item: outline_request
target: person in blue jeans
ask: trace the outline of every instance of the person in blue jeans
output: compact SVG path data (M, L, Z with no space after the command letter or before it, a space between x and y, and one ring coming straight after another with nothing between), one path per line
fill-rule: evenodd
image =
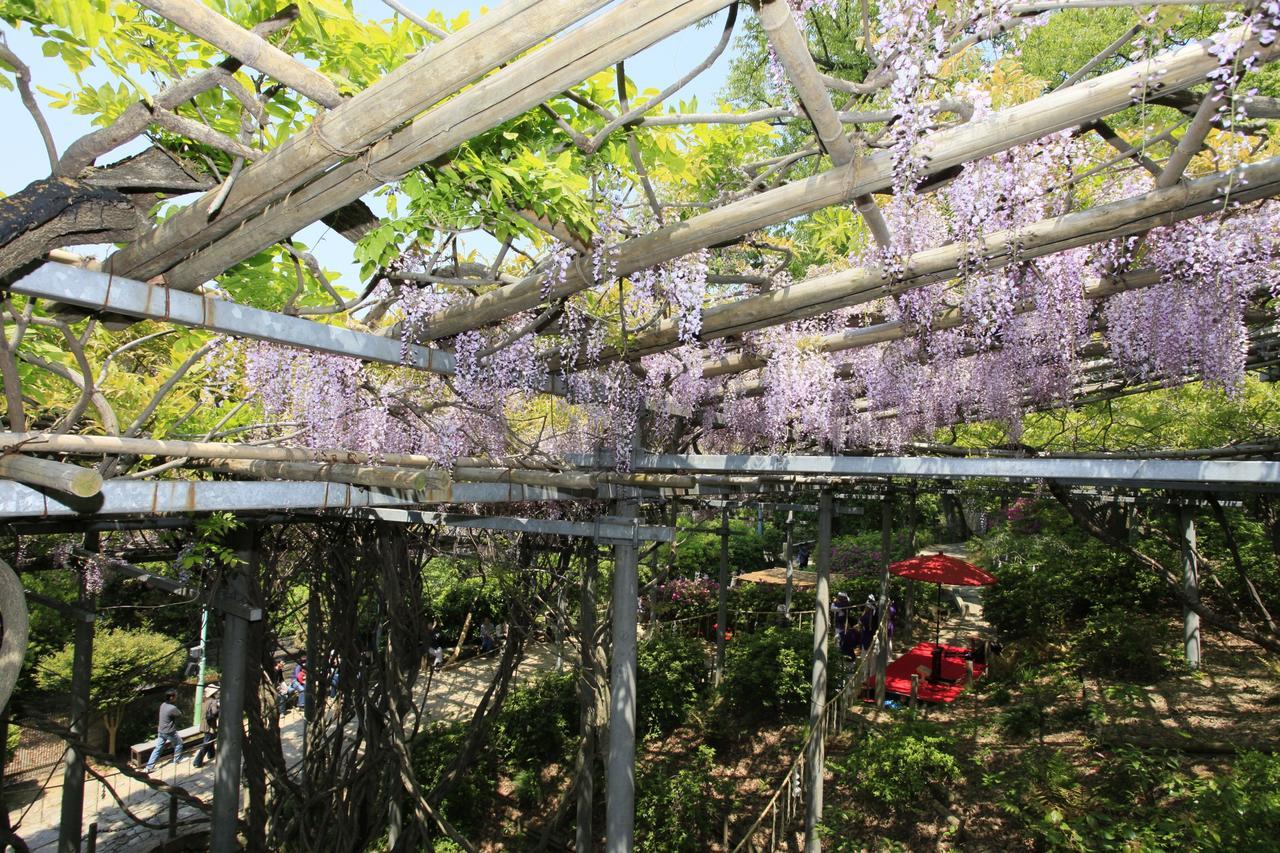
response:
M146 773L152 772L166 744L172 744L174 752L174 761L175 765L182 760L183 742L178 733L182 712L176 705L177 694L173 689L165 693L165 700L161 703L158 716L158 727L156 743L145 768Z
M301 710L305 708L307 673L307 659L305 655L299 659L294 668L292 675L291 688L290 692L297 695L297 707Z

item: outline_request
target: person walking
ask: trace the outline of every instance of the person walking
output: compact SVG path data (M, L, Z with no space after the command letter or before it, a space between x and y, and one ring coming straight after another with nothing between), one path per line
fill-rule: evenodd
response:
M215 746L217 734L220 705L218 698L218 685L211 685L205 690L204 713L201 723L201 729L204 735L201 746L192 763L194 768L201 768L206 758L216 756Z
M846 628L848 619L849 611L852 605L846 592L842 591L837 594L836 599L831 605L832 617L832 625L837 638L842 636Z
M157 739L144 771L150 775L167 743L173 746L175 765L180 762L184 744L178 733L182 711L176 706L177 694L175 690L168 690L160 706L158 716Z
M865 604L859 620L860 644L864 653L868 650L872 642L878 624L876 602L874 596L869 595Z
M439 629L439 623L433 621L428 631L429 641L428 649L431 656L431 669L436 670L441 669L443 662L443 639Z

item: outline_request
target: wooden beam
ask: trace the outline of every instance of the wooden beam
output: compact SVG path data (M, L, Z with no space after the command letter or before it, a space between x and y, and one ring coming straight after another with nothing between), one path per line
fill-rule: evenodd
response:
M1043 256L1073 248L1136 233L1222 209L1228 189L1232 205L1280 194L1280 157L1266 161L1116 202L1046 220L1022 228L988 234L976 244L957 242L916 253L905 259L900 274L891 276L878 268L862 268L825 275L733 303L714 306L703 311L701 339L708 340L822 314L953 278L966 258L980 255L989 268L1001 267L1013 261ZM629 359L670 349L678 342L678 323L664 320L629 343L625 354ZM617 358L619 353L609 349L601 359Z
M845 330L806 341L805 348L821 352L838 352L901 339L912 333L914 327L900 319ZM1150 287L1160 281L1159 271L1144 269L1105 281L1084 290L1084 298L1088 300L1100 300L1117 293ZM723 357L704 362L702 375L705 379L764 367L768 360L753 354L739 351ZM930 322L929 328L935 332L967 325L974 319L957 307L937 313ZM1023 300L1015 306L1014 313L1021 314L1035 310L1034 300ZM751 391L735 390L735 396L751 395Z
M268 75L327 108L337 107L342 102L342 97L335 85L328 78L297 60L265 40L231 21L196 0L139 0L139 3L190 33L219 48L247 65Z
M757 15L793 86L796 90L821 144L837 167L847 166L856 158L856 150L846 135L809 50L807 40L797 27L789 4L783 0L763 0L757 3ZM855 207L862 216L877 244L886 248L892 241L888 225L869 193L854 198Z
M362 465L375 464L403 467L438 468L438 462L430 457L414 454L386 453L372 454L343 449L312 450L308 449L165 439L126 438L112 436L64 435L34 432L18 433L0 432L0 450L20 450L25 453L99 455L125 455L222 460L229 459Z
M1220 66L1206 44L1197 43L1094 78L959 126L936 132L917 145L917 154L925 162L924 175L932 175L1061 130L1085 124L1126 108L1136 100L1192 86ZM754 231L866 194L883 191L892 185L893 155L888 151L861 158L850 164L721 207L691 219L672 224L620 244L616 258L617 274L623 276ZM536 307L545 300L561 299L593 284L589 270L571 268L563 281L550 287L544 297L544 275L531 275L519 282L458 302L432 316L423 325L426 338L444 338ZM1258 51L1260 63L1272 59L1278 47L1263 48L1252 38L1242 49L1245 55ZM1233 31L1229 38L1243 37L1241 31Z
M390 73L245 168L212 221L205 212L215 193L211 192L166 220L148 235L117 252L108 260L115 273L147 281L225 234L348 157L366 149L426 109L505 62L530 49L568 25L607 4L607 0L510 0L415 55Z
M103 483L102 475L96 470L15 453L0 454L0 479L10 479L29 485L53 489L82 498L92 497L101 491Z
M450 151L474 137L531 108L597 72L727 5L728 0L635 0L587 22L569 35L521 58L456 96L419 115L414 121L366 149L347 150L348 154L362 153L360 157L340 163L302 187L294 180L295 189L287 194L272 190L273 202L265 208L257 205L251 213L263 212L260 218L240 222L233 231L219 226L215 232L195 237L193 248L219 240L186 260L170 252L166 264L148 264L145 272L165 272L169 285L189 290L218 275L228 267L391 180ZM580 11L602 5L601 0L578 1L564 17L575 19ZM468 27L429 49L442 48L472 28ZM448 68L433 69L435 76L448 79L453 76ZM544 0L546 6L559 6L568 0ZM433 84L419 80L411 93ZM325 119L326 138L331 140L329 119ZM424 104L409 114L420 113Z
M412 124L372 147L363 158L342 163L208 248L173 267L165 276L172 286L188 289L208 281L228 268L335 209L443 155L472 138L528 110L594 74L721 9L730 0L632 0L592 20L545 47L522 58L414 120Z
M200 466L215 471L259 479L275 479L343 483L373 487L415 491L445 488L449 485L448 475L442 472L435 472L420 468L415 469L372 464L325 463L307 462L285 462L237 459L215 459Z

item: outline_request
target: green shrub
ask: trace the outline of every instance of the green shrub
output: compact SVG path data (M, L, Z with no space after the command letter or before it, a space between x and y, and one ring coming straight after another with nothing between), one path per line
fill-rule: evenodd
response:
M659 635L642 643L638 649L638 733L642 738L668 734L687 719L689 711L702 696L708 682L707 661L708 647L699 639L674 635Z
M718 578L720 554L720 534L702 532L683 535L676 553L676 577L693 578L701 574L714 578ZM745 573L768 567L774 560L766 555L766 541L756 533L756 525L739 519L730 519L729 564L731 574ZM707 526L719 524L719 518L702 522Z
M468 613L472 613L472 631L476 631L484 618L488 617L499 623L503 621L505 612L505 595L499 580L494 574L473 576L473 562L447 557L437 557L428 561L423 568L424 592L430 603L432 616L440 621L442 634L447 641L455 641Z
M482 750L458 782L444 798L439 807L447 819L464 831L478 827L496 798L498 772L497 763L492 750ZM436 723L430 726L411 743L411 762L416 779L425 791L430 791L438 782L459 751L470 727L465 721Z
M513 779L514 796L519 806L523 809L530 809L536 806L543 794L540 771L535 768L526 768L517 771Z
M642 768L638 774L635 805L636 835L636 850L645 853L680 853L706 850L720 841L723 816L727 809L731 789L726 781L715 776L714 749L700 745L697 750L680 756L689 763L681 768L673 761L666 761Z
M1045 717L1044 709L1031 702L1020 701L1010 705L999 712L996 719L1000 731L1007 737L1015 739L1025 739L1040 731L1044 725Z
M809 632L795 629L769 628L756 634L739 636L726 647L724 677L718 691L726 709L736 720L759 722L779 719L785 713L805 708L809 700L812 648L812 637Z
M839 783L863 798L898 809L916 802L928 789L930 784L945 784L959 778L960 770L951 739L941 727L916 719L905 720L871 730L846 758L832 762Z
M506 761L516 767L539 767L551 761L564 761L571 738L577 737L578 713L575 675L572 671L546 673L513 689L505 702L497 724L497 743Z
M857 577L879 578L883 569L882 532L877 530L835 537L832 541L831 569L833 574ZM908 543L909 532L905 527L894 531L890 541L890 561L899 560L911 555ZM813 568L814 557L811 556L809 569Z
M1142 683L1153 682L1168 672L1171 662L1168 652L1170 633L1168 625L1160 620L1112 607L1089 616L1073 639L1072 648L1075 657L1090 672L1097 675Z
M1174 753L1126 746L1096 758L1090 765L1077 768L1058 750L1035 746L1018 754L1007 767L984 776L983 782L997 807L1009 816L1039 849L1081 850L1160 850L1272 851L1280 835L1280 758L1253 752L1241 753L1228 768L1206 776L1181 762Z
M654 592L657 618L665 622L715 613L718 605L719 583L709 578L690 579L682 578L673 578L657 586ZM696 625L696 621L687 627Z
M984 614L1004 641L1052 642L1067 639L1080 623L1095 613L1118 608L1131 613L1156 612L1165 600L1161 583L1154 573L1080 531L1065 513L1052 507L1040 507L1034 516L1042 527L1036 534L1022 534L1011 524L999 526L982 540L980 561L999 581L983 590Z
M1245 751L1237 757L1229 773L1200 780L1192 797L1196 817L1188 828L1194 837L1207 849L1236 850L1274 850L1280 835L1280 755Z

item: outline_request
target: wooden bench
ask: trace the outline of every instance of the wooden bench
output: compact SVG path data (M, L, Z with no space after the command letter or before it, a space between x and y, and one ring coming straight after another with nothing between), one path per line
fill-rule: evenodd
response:
M130 761L140 767L144 767L155 745L155 737L147 741L132 745L130 749ZM203 733L198 725L179 730L178 735L182 740L184 748L184 754L194 754L187 751L199 745L203 739ZM161 754L161 758L172 752L171 746L166 742Z

